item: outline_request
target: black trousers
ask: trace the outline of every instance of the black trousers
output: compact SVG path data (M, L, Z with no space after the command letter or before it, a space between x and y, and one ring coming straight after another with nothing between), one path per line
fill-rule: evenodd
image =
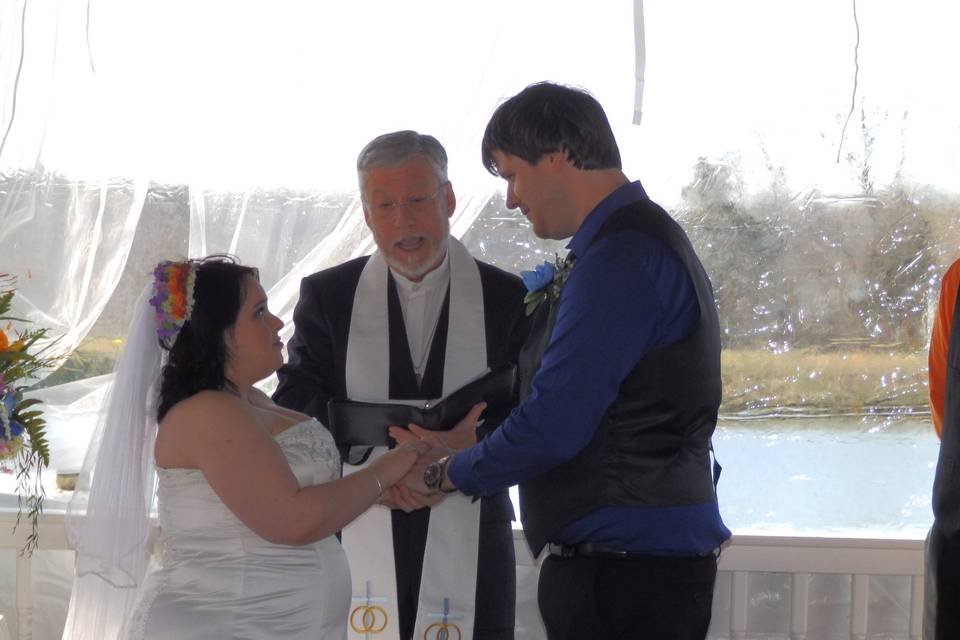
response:
M714 585L716 577L716 559L713 555L691 558L647 556L625 558L609 557L582 557L562 558L551 555L546 558L541 568L538 591L538 602L549 640L581 640L591 638L615 639L686 640L703 640L706 636L710 620Z
M928 536L926 549L925 568L927 574L925 580L925 614L923 628L923 639L928 640L955 640L960 638L960 539L947 537L942 534L935 523Z

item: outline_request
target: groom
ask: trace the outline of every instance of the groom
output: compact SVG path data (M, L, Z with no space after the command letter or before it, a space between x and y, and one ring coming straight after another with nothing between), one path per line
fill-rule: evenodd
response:
M619 150L601 105L585 91L548 83L529 86L496 109L483 136L482 153L485 167L505 180L507 206L524 212L539 238L570 239L570 254L551 284L545 285L520 362L522 404L482 443L427 465L420 463L406 476L408 485L481 496L519 482L524 532L534 555L546 550L537 597L550 640L594 638L704 639L709 625L718 547L730 536L720 517L715 490L719 470L711 467L711 440L721 396L719 327L710 282L682 228L622 172Z
M277 402L327 421L327 401L334 396L367 399L434 399L442 397L491 366L515 361L528 329L523 307L524 290L519 278L472 258L460 243L449 235L449 221L457 202L447 174L447 153L436 139L410 130L378 136L360 152L357 163L364 215L378 249L373 255L355 259L305 278L294 314L295 332L289 344L289 363L279 371L279 385L274 397ZM413 509L438 502L412 493L391 494L393 510L377 506L343 531L342 541L352 567L354 600L362 608L351 621L352 633L378 628L381 622L365 597L385 610L387 625L378 638L421 638L446 610L465 640L513 638L515 599L515 564L511 529L512 507L504 489L475 502L460 494L428 508ZM350 451L344 473L358 469L382 451ZM493 430L506 415L486 415L478 437Z

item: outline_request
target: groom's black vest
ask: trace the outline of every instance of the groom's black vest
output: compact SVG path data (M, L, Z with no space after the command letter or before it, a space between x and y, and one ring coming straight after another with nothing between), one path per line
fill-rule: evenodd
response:
M711 284L685 233L664 210L647 198L615 211L597 232L591 244L611 234L635 230L663 242L679 256L694 285L701 313L696 329L683 340L646 353L627 375L587 446L572 459L527 482L520 485L521 518L526 536L534 557L564 526L604 506L664 506L697 504L715 499L710 459L710 445L721 397L719 327ZM531 334L520 355L521 398L526 397L556 319L556 305L543 305L536 311ZM577 389L566 390L576 396Z

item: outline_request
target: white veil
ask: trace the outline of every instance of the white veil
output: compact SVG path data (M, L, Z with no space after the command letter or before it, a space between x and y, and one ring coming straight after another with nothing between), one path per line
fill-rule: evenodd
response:
M154 311L149 302L154 287L148 285L138 298L125 343L83 464L74 496L69 505L66 522L67 534L77 553L76 573L63 640L106 640L116 638L130 611L150 558L151 513L156 484L153 450L157 429L156 414L162 354L157 338Z

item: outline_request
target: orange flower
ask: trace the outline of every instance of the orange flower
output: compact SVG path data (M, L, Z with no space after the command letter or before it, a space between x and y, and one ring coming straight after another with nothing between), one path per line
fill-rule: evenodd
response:
M0 329L0 352L7 350L9 346L9 342L4 332Z
M24 348L24 344L23 340L18 339L18 340L9 345L9 351L14 352L21 352Z

